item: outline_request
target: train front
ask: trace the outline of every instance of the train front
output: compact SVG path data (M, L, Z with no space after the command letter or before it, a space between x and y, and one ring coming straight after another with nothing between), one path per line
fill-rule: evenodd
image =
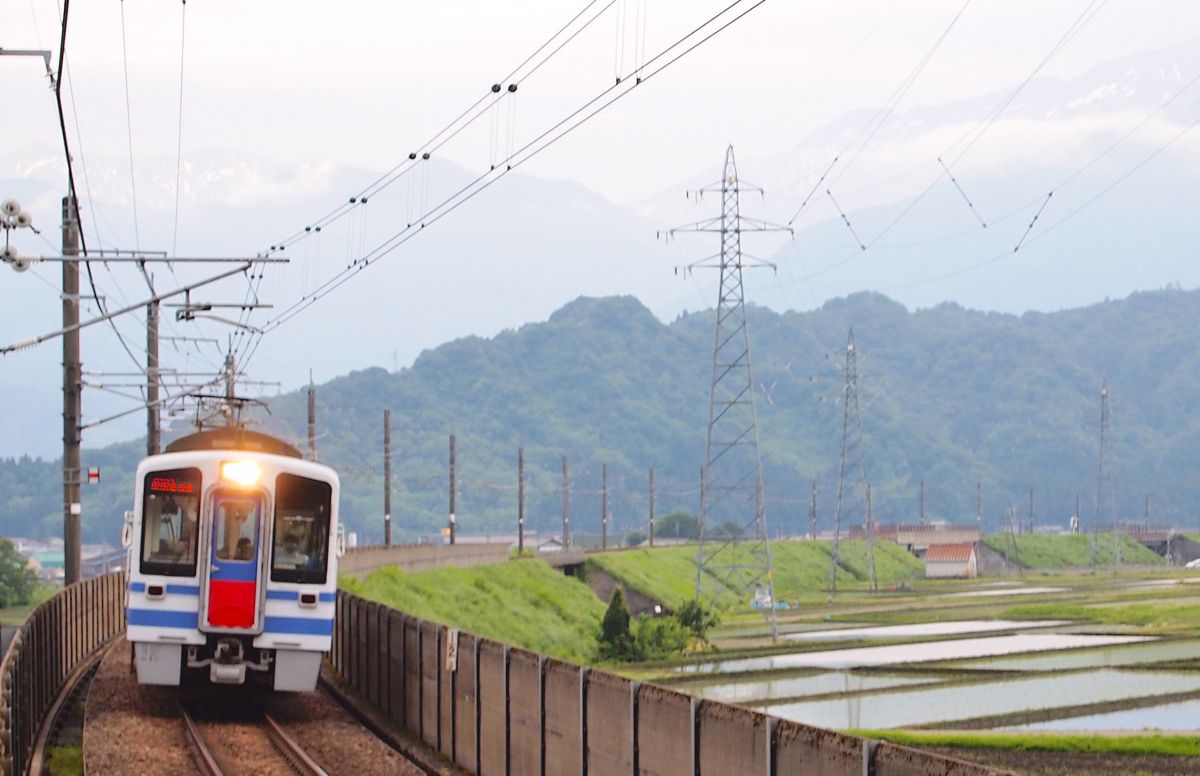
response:
M310 691L316 686L322 655L331 648L340 537L338 518L339 481L335 472L327 466L302 460L294 448L269 437L242 431L232 441L216 432L201 432L174 442L164 454L145 458L138 467L134 511L127 531L130 548L127 637L134 645L139 683L177 686L185 676L204 677L217 684L261 683L282 691Z

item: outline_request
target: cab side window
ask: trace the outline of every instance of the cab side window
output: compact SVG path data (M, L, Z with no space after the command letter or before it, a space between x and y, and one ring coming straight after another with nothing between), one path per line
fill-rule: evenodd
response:
M276 491L271 570L271 580L321 585L326 581L330 531L332 488L326 483L290 474L280 474L276 480Z
M143 483L142 530L139 570L142 574L195 577L196 572L201 475L199 469L187 468L147 473Z

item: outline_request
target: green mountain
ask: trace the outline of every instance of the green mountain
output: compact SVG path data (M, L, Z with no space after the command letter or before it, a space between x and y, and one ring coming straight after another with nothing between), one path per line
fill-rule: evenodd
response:
M878 522L916 520L920 479L925 479L928 519L974 520L977 482L983 483L985 529L995 530L1010 503L1024 516L1033 487L1037 521L1065 524L1080 493L1085 521L1092 519L1096 494L1100 383L1106 376L1111 392L1112 440L1121 517L1141 521L1145 496L1150 493L1154 521L1195 526L1200 482L1191 469L1200 458L1200 407L1194 399L1200 380L1200 292L1167 289L1063 312L1017 316L969 311L951 303L913 312L879 294L859 293L805 313L749 309L769 523L773 532L807 532L811 481L818 480L819 525L832 527L843 421L841 361L851 326L858 346L865 463ZM394 525L401 536L436 533L446 522L448 509L448 436L457 435L459 528L462 532L516 531L517 447L525 446L528 526L553 531L560 528L562 455L569 457L572 529L599 532L602 462L609 465L614 534L645 524L648 468L656 468L658 513L696 509L706 427L713 330L712 311L685 315L665 325L632 297L575 299L544 321L489 338L467 337L425 352L406 370L361 370L318 386L318 454L343 475L343 517L368 542L382 536L382 412L393 410ZM0 534L58 535L61 521L58 463L22 459L0 461ZM131 472L141 447L131 443L85 452L84 464L102 466L102 484L85 487L85 539L114 539L131 498ZM263 426L294 442L305 437L306 397L301 391L274 399ZM843 524L862 523L861 506L849 502Z

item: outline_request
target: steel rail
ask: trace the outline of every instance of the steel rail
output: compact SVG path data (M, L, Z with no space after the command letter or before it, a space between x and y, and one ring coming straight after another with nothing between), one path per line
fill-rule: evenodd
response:
M269 715L264 713L262 719L267 729L271 742L302 776L328 776L327 772L307 754L299 744Z
M181 703L179 708L189 740L202 771L208 776L223 776L223 771L200 731L198 726Z

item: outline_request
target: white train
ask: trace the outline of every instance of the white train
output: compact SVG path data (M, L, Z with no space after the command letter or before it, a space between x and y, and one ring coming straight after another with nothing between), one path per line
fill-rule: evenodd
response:
M304 460L293 446L258 432L234 427L190 434L171 443L163 454L145 457L137 467L134 510L127 515L123 539L128 548L127 639L133 643L139 683L174 686L190 675L219 684L261 683L280 691L311 691L316 685L323 653L331 649L338 563L345 542L338 518L339 478L330 467Z

